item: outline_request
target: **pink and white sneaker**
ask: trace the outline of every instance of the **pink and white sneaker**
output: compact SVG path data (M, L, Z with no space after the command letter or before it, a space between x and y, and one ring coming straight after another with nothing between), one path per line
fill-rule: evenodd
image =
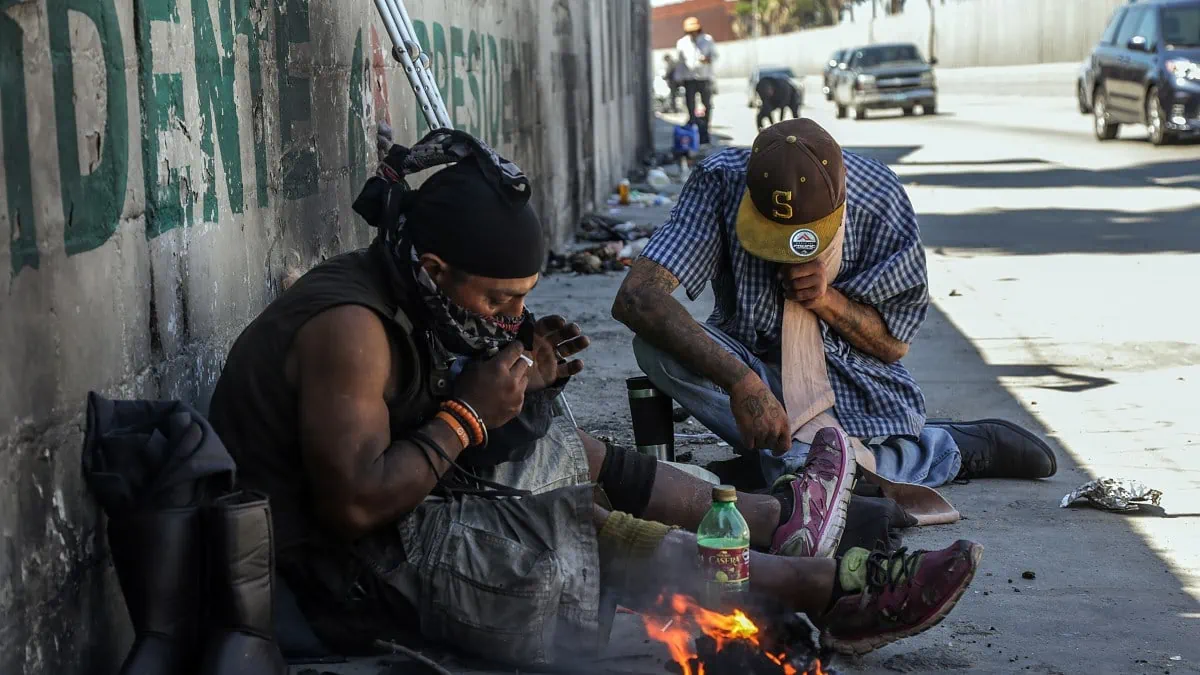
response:
M772 492L791 490L792 515L775 531L770 552L774 554L795 557L832 557L836 551L846 524L846 517L856 466L853 449L844 433L836 427L826 427L816 434L800 476L784 476L777 480ZM788 500L783 498L782 503L786 506Z

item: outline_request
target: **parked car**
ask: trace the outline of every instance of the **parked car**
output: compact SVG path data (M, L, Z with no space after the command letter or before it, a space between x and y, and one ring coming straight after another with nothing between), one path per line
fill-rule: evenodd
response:
M923 114L936 114L937 106L936 81L932 66L936 64L936 59L926 62L915 45L908 42L865 46L851 49L845 68L836 79L834 94L838 118L846 117L848 108L855 109L855 119L864 119L868 109L902 109L905 115L912 115L917 104L922 107Z
M765 77L778 77L790 80L796 87L803 97L804 91L803 83L790 67L778 66L761 66L753 68L748 81L747 96L747 107L754 108L759 107L760 101L756 89L758 82Z
M1100 141L1116 138L1121 124L1145 124L1149 132L1149 140L1156 145L1168 143L1177 137L1200 134L1200 0L1144 0L1117 8L1099 42L1089 57L1088 69L1093 85L1087 93L1093 118L1094 133Z
M823 92L827 101L833 101L833 88L836 76L840 69L844 69L846 64L846 60L851 53L850 49L841 49L834 52L826 63L823 69Z

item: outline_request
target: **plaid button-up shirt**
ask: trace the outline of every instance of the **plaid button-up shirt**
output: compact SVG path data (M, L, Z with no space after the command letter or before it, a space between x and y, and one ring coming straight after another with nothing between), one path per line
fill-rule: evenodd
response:
M730 148L710 156L697 166L665 224L658 229L642 255L672 272L693 301L711 281L717 302L708 322L767 359L779 359L784 298L777 274L779 265L751 256L740 244L735 233L736 215L746 187L746 167L750 152L748 148ZM876 308L893 336L909 344L927 316L929 302L925 256L914 210L897 176L881 162L849 152L843 152L848 181L844 249L841 270L831 285L853 300ZM822 321L822 330L830 380L836 399L836 413L846 432L861 438L919 434L925 420L925 400L915 380L900 363L887 364L853 347Z

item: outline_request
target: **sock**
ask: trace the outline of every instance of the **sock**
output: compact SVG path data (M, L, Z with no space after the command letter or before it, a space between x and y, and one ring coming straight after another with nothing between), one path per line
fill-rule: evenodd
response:
M869 550L859 547L852 547L843 555L835 558L837 569L829 603L825 611L828 612L842 597L859 593L866 588L866 561L870 554Z
M623 512L616 511L611 513L598 533L602 566L611 571L613 580L624 590L634 589L636 582L645 582L645 567L639 564L651 560L667 534L675 528L657 522L640 519Z
M851 594L863 591L866 587L866 577L867 567L866 563L870 553L866 548L854 547L848 550L838 559L837 588L844 594Z

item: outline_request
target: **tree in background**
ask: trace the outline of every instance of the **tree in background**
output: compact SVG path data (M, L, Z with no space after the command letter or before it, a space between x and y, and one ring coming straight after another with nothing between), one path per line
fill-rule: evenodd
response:
M853 21L857 20L855 8L870 4L870 16L902 14L908 0L756 0L738 0L734 7L735 20L732 27L739 38L752 37L754 28L754 13L757 6L760 34L764 36L792 32L804 29L836 25L845 17ZM935 4L939 4L939 0L926 0L930 10L931 22ZM947 0L940 0L940 5L945 5Z
M734 9L735 16L734 29L739 38L753 36L754 12L757 4L759 24L761 35L772 35L796 31L805 28L828 26L837 24L845 7L859 0L756 0L737 0Z

